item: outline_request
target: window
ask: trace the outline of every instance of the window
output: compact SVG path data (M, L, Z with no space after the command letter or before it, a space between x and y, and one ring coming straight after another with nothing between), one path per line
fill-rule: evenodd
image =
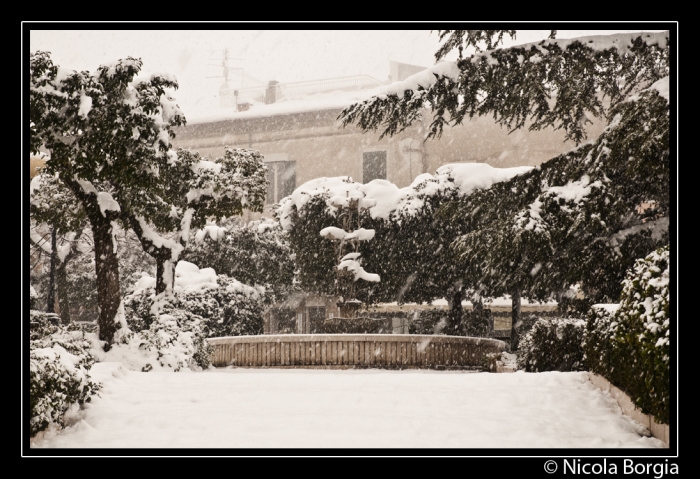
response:
M386 151L372 151L363 153L363 183L367 183L375 179L386 179Z
M294 190L296 186L296 170L294 161L276 161L272 162L265 162L268 169L267 175L268 185L266 200L266 205L277 203L283 198L290 195Z

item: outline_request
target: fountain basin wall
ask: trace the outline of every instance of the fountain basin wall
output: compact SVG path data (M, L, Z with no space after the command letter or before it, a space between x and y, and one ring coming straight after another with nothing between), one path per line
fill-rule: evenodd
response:
M285 334L277 335L243 336L208 338L207 342L215 348L211 355L212 363L216 367L235 366L241 367L360 368L435 368L466 369L480 367L486 354L504 351L506 346L504 342L497 339L433 335L383 334Z

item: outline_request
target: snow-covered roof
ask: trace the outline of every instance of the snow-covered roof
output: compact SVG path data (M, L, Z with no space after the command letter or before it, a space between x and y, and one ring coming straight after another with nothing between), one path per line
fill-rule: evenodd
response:
M305 112L344 108L354 103L368 99L380 93L380 87L351 91L340 91L311 94L302 99L284 100L269 104L252 101L245 101L251 105L247 111L239 111L234 107L225 107L213 108L209 107L205 110L194 111L186 116L188 124L197 124L239 119L257 118Z

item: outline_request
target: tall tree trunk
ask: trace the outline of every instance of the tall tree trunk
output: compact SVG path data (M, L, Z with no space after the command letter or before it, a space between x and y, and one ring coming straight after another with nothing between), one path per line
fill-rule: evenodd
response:
M86 192L83 187L69 172L60 176L64 184L70 188L73 193L80 201L86 213L92 229L94 245L96 273L97 293L99 312L98 321L99 339L106 342L105 350L109 350L114 339L114 335L119 325L115 322L121 301L118 260L114 239L112 233L112 221L119 217L120 212L112 210L102 210L97 200L97 195L93 192Z
M516 328L519 324L521 320L521 292L520 288L515 288L512 294L512 304L511 327L511 352L514 352L517 347L518 341L519 340L517 335Z
M163 293L169 286L174 290L175 272L175 262L172 262L169 250L167 250L167 255L159 254L154 255L156 262L157 271L156 272L156 295Z
M464 298L465 292L461 286L454 286L448 289L447 297L448 307L448 324L445 329L447 334L452 335L461 335L461 323L463 314L462 301Z
M56 230L54 226L51 233L51 246L50 265L49 282L47 296L47 312L51 313L55 313L55 292L56 286L55 281L57 257Z
M113 243L111 222L103 216L102 219L93 214L90 219L92 224L94 242L98 301L100 312L98 320L99 332L99 338L111 345L118 326L115 321L121 301L120 292L118 259Z
M68 293L68 284L66 271L67 261L66 257L64 261L60 261L56 269L56 289L58 297L59 309L59 313L63 324L69 324L71 321Z

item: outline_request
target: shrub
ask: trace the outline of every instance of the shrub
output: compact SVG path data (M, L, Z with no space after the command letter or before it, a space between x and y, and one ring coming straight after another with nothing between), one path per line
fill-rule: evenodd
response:
M539 313L537 314L521 315L520 320L515 325L511 334L511 351L515 352L519 349L521 338L531 330L537 321L543 317L543 315Z
M624 281L620 305L607 308L598 305L592 309L588 319L585 341L586 362L590 370L605 377L612 383L627 393L643 413L653 415L659 422L668 423L670 412L670 385L669 381L670 365L669 324L669 247L662 247L637 262L628 272Z
M478 337L490 337L493 330L493 316L490 309L481 308L477 308L472 310L464 310L461 323L461 331L465 336Z
M409 334L421 334L425 335L436 334L441 334L448 321L448 311L443 309L426 309L428 310L417 311L413 314L411 322L409 324Z
M164 368L169 368L176 372L185 367L196 369L200 368L205 369L210 366L210 355L213 349L205 340L202 330L202 318L187 311L175 310L165 307L157 320L153 321L148 329L139 332L135 337L129 340L139 342L138 347L144 353L152 352L156 354L155 360ZM142 370L148 371L154 366L149 361Z
M64 415L69 408L89 402L92 395L96 393L100 385L91 381L89 371L95 361L90 352L91 345L82 332L76 325L61 326L58 315L30 310L30 368L29 372L30 392L30 436L47 429L52 423L64 428Z
M199 269L191 263L180 261L177 266L174 292L171 296L159 298L160 312L171 314L176 310L201 320L201 328L205 337L214 337L263 334L263 320L264 296L262 288L253 288L225 275L217 275L212 268ZM154 311L155 292L154 279L146 276L140 280L133 293L125 298L125 312L128 325L134 332L149 329L155 319Z
M520 340L517 360L518 368L527 372L558 371L580 371L585 370L582 343L586 322L582 320L563 318L539 318L535 323L530 331L524 334Z

